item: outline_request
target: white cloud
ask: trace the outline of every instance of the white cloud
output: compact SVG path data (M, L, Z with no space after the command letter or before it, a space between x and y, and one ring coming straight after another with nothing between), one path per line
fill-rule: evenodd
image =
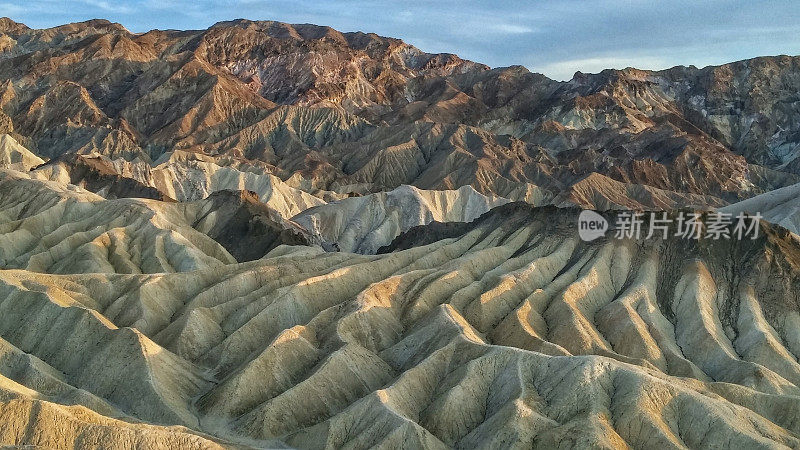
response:
M521 25L506 23L488 23L481 26L481 31L495 32L505 34L520 34L533 33L535 30L529 27Z

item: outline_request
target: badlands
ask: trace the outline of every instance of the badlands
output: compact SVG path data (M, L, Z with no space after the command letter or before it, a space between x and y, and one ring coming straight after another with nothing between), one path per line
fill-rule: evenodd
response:
M39 30L0 18L0 445L54 448L770 448L800 448L800 207L800 119L800 57L766 57L700 69L682 66L663 71L609 70L559 83L520 67L491 68L448 54L427 54L399 40L317 26L238 20L198 31L130 32L119 24L98 20ZM691 240L670 233L665 239L615 238L616 224L630 210L660 211L672 218L692 211L763 214L753 238ZM580 208L598 209L613 228L591 243L578 238Z
M18 172L3 172L2 195L3 269L0 273L0 329L2 393L0 439L9 444L52 446L230 446L323 448L412 447L587 447L694 448L718 445L769 448L800 446L800 309L797 299L800 245L789 231L762 222L760 238L748 242L603 239L586 244L576 236L577 210L509 203L495 208L471 223L433 223L412 229L376 255L324 251L319 245L280 244L258 259L241 263L211 237L213 202L177 203L148 200L105 200L74 186L27 179Z

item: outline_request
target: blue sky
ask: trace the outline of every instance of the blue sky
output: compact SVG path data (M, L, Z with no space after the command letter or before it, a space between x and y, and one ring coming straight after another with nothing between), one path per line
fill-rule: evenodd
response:
M681 64L702 66L733 61L761 55L800 54L800 1L660 0L646 1L596 0L479 1L423 0L373 2L353 0L308 1L304 0L199 0L195 1L157 0L116 1L108 0L0 0L0 14L38 29L93 18L104 18L121 23L136 33L156 28L200 29L222 20L241 18L327 25L343 31L363 31L401 38L427 52L450 52L494 67L520 64L556 79L569 79L575 71L596 72L604 68L622 68L630 66L646 69L659 69Z

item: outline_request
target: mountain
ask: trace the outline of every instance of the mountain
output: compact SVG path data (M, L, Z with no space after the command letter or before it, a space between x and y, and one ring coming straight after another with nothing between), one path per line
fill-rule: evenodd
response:
M577 188L591 190L577 198L618 198L633 190L659 193L647 207L662 207L666 198L677 207L694 205L700 194L717 206L800 182L800 171L794 149L799 144L796 94L800 89L798 58L786 56L760 58L707 68L679 67L663 71L609 70L593 75L578 73L570 82L557 82L518 66L494 69L447 54L427 54L399 40L362 33L342 33L327 27L241 20L220 23L201 31L157 31L134 35L118 24L97 20L36 31L7 19L0 30L4 44L0 57L0 107L24 146L46 160L70 153L99 153L111 159L151 161L174 151L201 153L216 158L240 158L270 167L270 173L287 182L291 177L311 190L334 192L339 195L381 192L406 184L423 189L455 189L469 184L482 194L538 203L569 195L571 186L598 174L616 181Z
M117 169L113 162L99 155L66 154L33 168L28 173L31 177L42 180L53 181L75 185L109 199L124 198L147 198L165 201L176 201L174 199L158 189L143 182ZM136 165L146 169L146 164L138 164Z
M315 245L324 246L323 242L293 221L284 219L280 212L261 202L256 192L246 191L219 191L212 194L205 200L193 202L202 209L193 219L193 227L220 243L238 262L252 261L263 257L278 247L284 245L310 246Z
M711 195L682 193L656 188L651 186L617 181L607 176L596 173L592 173L564 190L551 201L552 204L563 207L581 207L596 210L631 209L632 210L671 210L683 207L688 208L703 209L725 205L724 201Z
M324 200L289 185L270 173L269 169L257 164L227 159L222 161L200 154L176 152L164 155L156 164L139 161L128 162L122 159L112 159L96 154L61 157L33 170L30 175L35 178L79 185L106 197L142 197L184 202L204 199L216 192L231 190L245 190L256 193L258 199L288 218L308 208L325 204Z

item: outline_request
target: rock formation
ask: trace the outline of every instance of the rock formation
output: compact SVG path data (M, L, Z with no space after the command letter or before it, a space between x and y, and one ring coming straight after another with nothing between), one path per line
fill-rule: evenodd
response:
M85 448L722 448L800 448L800 248L799 229L800 149L800 58L765 57L708 68L680 67L662 71L610 70L557 82L518 66L494 69L448 54L427 54L397 39L318 26L236 20L197 31L154 30L136 35L118 24L97 20L40 30L0 18L0 445ZM658 210L672 219L697 210L707 225L713 211L763 213L752 239L684 239L670 229L664 237L616 239L625 210ZM579 207L598 209L613 228L588 243L578 238Z
M144 197L185 202L203 199L215 192L230 190L250 191L256 193L259 199L286 217L290 217L310 207L322 205L325 201L299 189L293 188L275 176L262 164L251 164L235 160L220 161L204 155L181 152L167 154L155 165L138 160L131 162L121 159L110 159L101 155L78 155L71 158L61 158L36 169L31 175L36 178L80 185L106 197Z
M0 170L0 268L50 273L158 273L220 267L227 264L259 258L281 244L311 244L316 242L299 227L284 220L278 212L259 202L255 193L219 192L204 200L185 203L160 202L148 199L125 199L109 200L75 186L31 179L21 172Z

